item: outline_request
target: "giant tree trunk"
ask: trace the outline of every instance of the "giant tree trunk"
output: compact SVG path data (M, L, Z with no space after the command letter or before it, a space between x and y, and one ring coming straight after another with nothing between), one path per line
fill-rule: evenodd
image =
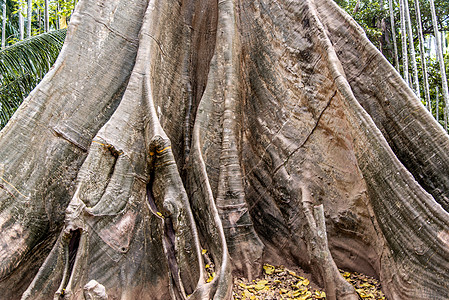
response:
M230 299L233 273L252 278L260 273L263 262L299 266L310 271L332 299L356 299L355 293L338 274L336 266L378 276L389 299L446 299L449 295L449 215L448 138L394 69L372 45L354 21L330 0L272 1L203 0L169 1L119 0L81 1L77 5L63 50L54 67L0 133L0 218L2 231L0 247L0 287L3 299L67 299L174 299ZM215 277L209 283L203 265L203 249L207 249L215 268Z

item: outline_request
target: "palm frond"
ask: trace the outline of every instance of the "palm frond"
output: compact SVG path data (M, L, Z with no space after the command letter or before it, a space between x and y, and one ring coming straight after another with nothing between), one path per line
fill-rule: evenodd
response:
M25 98L40 81L54 63L59 54L66 36L66 29L62 29L38 35L19 42L0 51L0 129L4 127L12 115Z

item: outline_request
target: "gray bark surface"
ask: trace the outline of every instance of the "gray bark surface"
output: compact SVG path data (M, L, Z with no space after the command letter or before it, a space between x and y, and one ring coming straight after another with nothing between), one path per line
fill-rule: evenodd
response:
M356 299L357 295L338 273L338 267L379 277L388 299L446 299L449 295L449 178L442 170L449 170L449 139L400 76L363 34L362 28L330 0L278 1L199 1L81 0L77 5L69 27L66 43L53 69L35 89L0 134L0 288L3 299L231 299L232 275L253 278L260 274L263 263L297 266L311 272L317 282L324 286L330 299ZM204 266L205 261L214 265L214 278L209 278Z

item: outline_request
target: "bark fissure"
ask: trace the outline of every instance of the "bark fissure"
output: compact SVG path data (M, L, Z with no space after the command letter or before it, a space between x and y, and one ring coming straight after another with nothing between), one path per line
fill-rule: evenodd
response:
M70 297L72 292L69 286L69 282L72 276L76 259L77 257L82 232L80 229L76 229L69 232L65 242L64 249L65 254L64 256L65 266L63 276L58 291L56 291L55 296L59 299L66 299Z
M76 147L77 147L83 151L83 152L87 152L88 150L88 148L68 136L56 128L53 128L53 130L56 135L56 136L60 137Z
M95 16L91 14L84 12L81 14L89 16L91 18L96 22L97 22L102 25L106 28L111 32L122 38L131 44L137 47L138 45L138 40L133 40L116 30L114 29L109 25L105 22L99 19Z
M308 133L303 142L290 153L288 155L282 164L275 168L273 172L273 176L277 173L279 169L285 166L288 162L288 160L308 142L310 138L318 127L321 119L326 110L330 105L332 100L335 96L337 93L337 89L330 98L326 105L319 114L315 123L309 134Z

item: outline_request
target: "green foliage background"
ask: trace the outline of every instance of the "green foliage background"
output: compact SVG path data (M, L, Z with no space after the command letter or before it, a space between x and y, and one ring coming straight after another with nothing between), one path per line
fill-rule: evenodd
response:
M30 92L42 79L56 60L62 47L66 34L66 29L57 29L60 27L59 20L69 20L75 5L75 0L71 0L67 1L59 0L50 1L49 13L50 17L50 32L44 33L44 0L33 0L32 12L32 37L19 41L19 4L26 4L27 0L0 0L0 4L6 3L6 43L8 46L0 51L0 129L4 127L12 115ZM26 12L22 12L25 19L26 19Z
M358 10L355 10L358 0L336 0L334 1L353 17L364 30L367 36L370 40L384 55L389 61L394 66L394 54L389 11L389 4L388 0L360 0ZM437 92L437 86L439 91L438 96L439 100L438 107L439 122L443 125L444 104L441 92L441 75L437 58L430 55L425 55L428 69L432 113L436 116L437 102L436 104ZM444 41L446 45L445 49L449 49L449 0L434 0L439 30L445 32ZM416 13L414 0L409 0L409 4L415 48L418 67L421 97L424 104L425 94L423 73L421 69L419 50L419 41L418 39ZM424 38L434 35L429 0L419 0ZM399 59L399 73L402 73L402 48L400 26L399 0L393 0L393 5L396 35ZM446 73L449 74L449 51L444 54ZM425 52L431 50L425 45Z

